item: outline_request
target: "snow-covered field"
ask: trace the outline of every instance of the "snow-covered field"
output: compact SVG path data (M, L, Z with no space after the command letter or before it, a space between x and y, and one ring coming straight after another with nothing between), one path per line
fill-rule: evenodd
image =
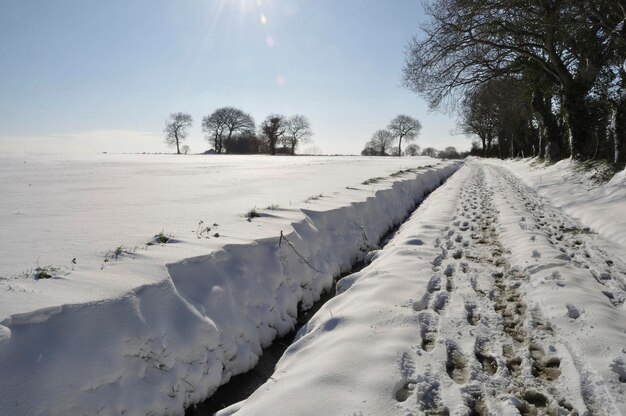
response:
M332 283L332 279L366 254L391 225L400 222L429 191L458 169L459 164L426 158L288 157L240 157L124 155L100 155L87 158L39 157L3 157L0 164L0 221L3 231L0 300L0 414L181 414L185 406L202 399L235 374L250 368L273 338L293 328L298 304L311 305ZM145 244L161 231L172 238L165 244ZM32 275L43 270L52 278L35 280ZM244 215L254 207L259 216L247 220Z
M0 159L0 221L2 227L0 277L10 280L0 280L0 317L30 311L34 308L62 303L89 301L117 295L138 285L160 280L159 271L149 273L147 265L158 265L212 252L227 244L248 244L258 239L276 237L293 222L305 218L300 209L321 210L335 209L374 195L376 191L389 187L393 180L389 175L400 170L438 164L438 160L427 158L290 157L242 156L96 155L91 157L73 158L58 156L5 156ZM37 266L59 268L57 275L65 278L42 282L15 278L34 272ZM182 244L146 247L146 242L162 231ZM255 207L263 217L247 221L244 215ZM377 176L386 178L367 185L361 183ZM119 246L123 250L115 262L115 251ZM37 296L21 294L34 291Z
M218 415L415 415L560 414L617 415L626 413L626 252L622 242L626 209L625 180L623 172L608 184L583 193L584 182L572 185L573 172L565 166L534 168L527 162L501 162L472 160L424 202L384 250L377 253L365 269L338 282L338 296L326 303L303 329L278 364L271 379L246 400L222 411ZM508 167L525 178L515 176Z

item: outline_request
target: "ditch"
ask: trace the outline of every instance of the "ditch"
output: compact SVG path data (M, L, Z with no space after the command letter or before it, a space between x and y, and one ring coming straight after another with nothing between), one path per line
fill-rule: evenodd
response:
M232 377L229 382L219 387L214 394L204 401L191 406L185 412L185 416L209 416L233 404L246 399L268 380L274 372L275 366L285 351L291 344L298 332L320 308L336 294L336 282L344 277L362 270L366 265L365 260L354 263L351 269L336 278L332 288L328 291L323 293L320 298L313 306L306 310L299 309L297 322L293 331L286 335L275 340L272 345L263 350L263 354L254 368L247 372ZM429 192L409 213L404 219L390 229L380 240L378 245L382 250L394 236L402 225L410 218L413 213L428 196ZM446 181L442 181L441 185Z

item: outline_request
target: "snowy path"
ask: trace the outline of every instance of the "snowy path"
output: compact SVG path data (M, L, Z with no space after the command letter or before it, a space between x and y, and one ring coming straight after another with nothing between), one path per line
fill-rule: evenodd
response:
M308 324L277 366L274 376L247 400L222 411L220 415L290 414L371 415L573 414L610 415L626 413L626 267L624 253L550 205L505 168L476 161L466 165L420 207L385 250L376 254L372 263L362 271L344 279L338 286L341 294L326 304Z

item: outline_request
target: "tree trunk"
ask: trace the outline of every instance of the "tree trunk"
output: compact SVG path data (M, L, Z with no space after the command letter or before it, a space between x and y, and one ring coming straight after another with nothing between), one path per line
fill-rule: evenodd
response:
M541 159L543 158L543 146L545 131L545 127L542 121L539 123L538 136L538 147L536 156ZM533 144L533 154L535 154L535 149Z
M401 148L402 136L399 136L398 152L398 156L401 157L402 155Z
M540 135L539 152L541 158L543 150L543 156L546 160L551 161L557 160L560 156L561 152L561 132L551 108L551 101L552 97L543 95L541 91L535 90L533 94L533 98L531 104L533 109L537 114L541 120L540 125L542 125L543 129L540 128ZM545 137L541 136L545 133ZM545 152L543 148L545 145Z
M179 141L177 137L176 140L176 144L177 150L177 154L180 154Z
M563 99L563 107L566 114L569 133L570 155L572 159L579 159L583 158L583 150L585 145L589 142L591 137L589 128L591 124L588 115L587 107L585 102L585 98L587 90L583 85L575 84L565 89Z
M620 70L620 74L622 77L621 84L621 92L612 114L611 122L613 130L614 152L613 163L616 165L621 165L626 163L626 81L624 72ZM626 68L626 60L624 64Z
M294 142L296 141L292 142L291 149L291 155L295 155L295 149L296 143Z
M614 156L613 161L616 165L620 165L626 162L626 96L622 94L614 112L614 120L613 122L615 127L613 136L614 138Z
M276 153L276 140L271 138L269 138L270 155L275 155Z

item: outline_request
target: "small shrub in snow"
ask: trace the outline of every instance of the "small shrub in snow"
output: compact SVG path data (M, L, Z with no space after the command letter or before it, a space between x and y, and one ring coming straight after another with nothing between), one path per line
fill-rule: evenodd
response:
M280 207L276 204L271 204L273 205L270 205L265 209L270 210L278 210L279 208Z
M65 266L51 266L53 265L39 266L39 265L28 275L36 280L58 278L63 276L67 276L72 269ZM73 259L73 264L75 264L74 261ZM66 269L66 271L62 270Z
M108 262L113 259L117 261L119 257L125 254L131 254L131 255L136 251L136 247L132 249L130 249L122 245L117 246L115 249L108 252L105 256L105 258L104 263Z
M172 239L172 235L166 235L163 230L159 233L154 235L152 240L148 241L146 245L150 246L158 244L166 244Z
M322 194L317 194L319 195L314 195L307 198L307 199L303 202L308 203L312 201L317 200L324 197L324 195Z
M259 216L261 216L259 212L258 212L255 207L245 214L245 216L250 223L253 218L261 217Z
M37 267L34 271L33 277L35 280L44 279L49 279L53 277L55 273L59 270L57 267L49 266L46 266L42 267Z

